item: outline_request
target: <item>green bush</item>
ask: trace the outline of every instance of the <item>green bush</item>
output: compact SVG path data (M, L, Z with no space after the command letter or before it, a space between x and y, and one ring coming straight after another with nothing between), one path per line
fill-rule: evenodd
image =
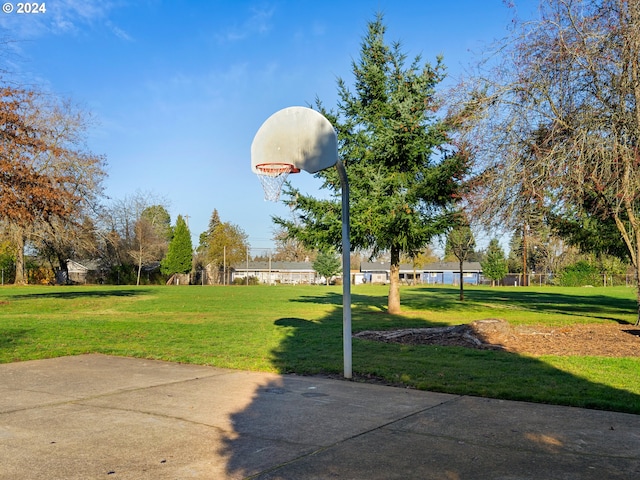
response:
M246 279L242 277L237 277L239 278L234 278L233 283L233 285L247 285L247 281ZM260 283L258 278L254 276L249 276L248 279L248 285L259 285L259 282Z
M558 284L561 286L573 287L590 285L595 286L600 286L602 283L602 278L597 268L585 261L579 261L574 264L568 266L561 270L558 276Z

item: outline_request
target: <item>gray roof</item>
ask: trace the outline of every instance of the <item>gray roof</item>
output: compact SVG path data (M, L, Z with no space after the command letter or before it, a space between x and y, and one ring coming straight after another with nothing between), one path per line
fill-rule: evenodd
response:
M67 259L67 268L76 271L98 271L100 266L98 260L81 260Z

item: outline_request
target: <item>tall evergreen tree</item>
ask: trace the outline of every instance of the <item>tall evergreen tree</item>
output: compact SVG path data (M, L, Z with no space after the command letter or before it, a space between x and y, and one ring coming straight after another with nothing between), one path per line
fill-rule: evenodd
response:
M318 99L317 107L333 124L338 133L340 155L346 169L350 185L351 244L354 249L365 249L376 257L381 251L389 252L391 259L391 273L388 306L388 313L400 313L399 272L401 254L413 257L435 236L444 232L451 226L452 216L448 209L454 201L467 167L466 158L453 147L449 132L451 125L437 114L440 104L436 96L436 87L444 77L444 68L439 57L435 66L422 62L420 55L409 65L399 43L386 44L382 14L368 24L367 33L362 42L359 60L353 62L354 86L352 92L342 78L338 80L339 102L336 112L326 110ZM341 205L336 199L320 200L303 194L288 185L284 193L285 202L301 217L298 222L276 217L274 221L303 243L321 250L331 246L339 249L341 236ZM338 194L340 187L339 176L333 168L318 173L324 181L324 187Z
M521 232L515 231L512 235L509 245L509 252L507 262L507 267L509 272L516 273L523 273L523 252L522 237Z
M200 234L198 252L205 255L209 248L209 241L213 234L216 229L221 223L220 217L217 209L214 209L210 218L208 229Z
M179 215L176 220L176 224L173 231L173 237L170 242L167 253L161 263L161 270L164 274L171 275L178 273L189 273L192 268L192 263L193 251L190 232L183 217Z
M497 239L493 238L489 243L485 261L481 263L484 276L492 280L492 286L495 286L495 282L503 279L508 273L507 261L504 253Z

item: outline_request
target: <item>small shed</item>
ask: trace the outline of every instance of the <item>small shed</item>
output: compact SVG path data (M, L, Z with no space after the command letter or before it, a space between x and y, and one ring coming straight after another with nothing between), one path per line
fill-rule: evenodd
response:
M57 278L58 283L65 283L69 282L79 284L85 284L94 280L94 278L98 271L98 267L96 261L80 261L68 259L67 262L68 279Z

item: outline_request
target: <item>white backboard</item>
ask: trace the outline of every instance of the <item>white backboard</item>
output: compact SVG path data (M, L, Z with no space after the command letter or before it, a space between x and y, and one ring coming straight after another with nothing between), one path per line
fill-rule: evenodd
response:
M251 148L251 165L253 173L258 173L257 166L267 164L290 164L301 170L313 173L331 167L336 163L338 158L337 147L337 136L331 123L320 113L310 108L297 106L283 109L275 113L264 122L254 137Z

